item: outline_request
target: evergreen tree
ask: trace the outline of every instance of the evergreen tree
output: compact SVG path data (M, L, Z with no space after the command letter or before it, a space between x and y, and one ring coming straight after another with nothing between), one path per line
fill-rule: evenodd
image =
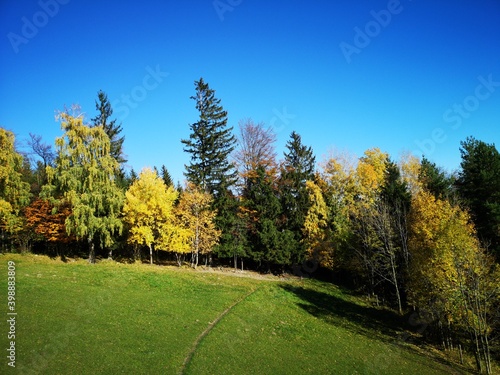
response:
M115 119L111 120L113 110L106 94L101 89L98 93L98 101L96 101L96 110L98 111L98 115L91 119L93 126L102 126L105 132L108 136L110 140L110 155L122 166L126 161L123 151L123 145L125 137L119 135L123 131L121 124L117 124Z
M161 176L164 182L167 187L172 186L174 186L174 184L170 174L168 170L165 166L166 165L162 165L161 170Z
M281 170L280 185L281 203L283 211L284 228L292 232L296 243L293 247L297 250L293 255L293 261L298 263L302 262L306 254L305 246L299 244L302 242L302 229L304 226L305 218L309 209L310 205L308 194L306 187L306 181L310 180L314 180L315 160L312 149L302 144L301 136L295 132L292 132L289 140L286 145L288 152L285 153Z
M196 95L190 98L196 101L196 108L199 113L199 120L190 125L191 133L189 138L181 141L185 146L184 151L191 154L191 163L187 165L185 175L188 181L200 187L217 198L224 190L231 187L236 181L236 172L234 167L229 161L229 156L234 149L236 141L232 133L232 127L227 127L227 113L220 104L220 99L215 98L215 93L201 77L199 81L195 81Z
M478 234L479 239L486 245L491 245L491 249L496 255L498 260L500 260L500 155L494 144L488 144L470 137L463 142L462 141L460 150L462 159L461 168L456 185L459 193L461 197L471 210L472 215Z
M271 178L266 172L264 166L259 166L254 174L248 177L244 191L243 211L246 217L248 231L249 253L250 258L261 266L264 262L269 269L272 264L284 266L290 264L291 254L293 254L297 245L292 232L288 230L280 230L281 205L278 198L276 189Z
M424 157L423 156L421 163L421 167L419 173L419 179L422 183L425 189L434 195L438 199L443 199L452 196L452 186L453 182L451 178L447 176L444 172L433 163Z

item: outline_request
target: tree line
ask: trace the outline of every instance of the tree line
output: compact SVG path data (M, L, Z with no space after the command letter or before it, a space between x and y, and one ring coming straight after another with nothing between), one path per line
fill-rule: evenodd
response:
M191 158L185 169L186 185L175 185L166 167L127 172L123 145L122 126L112 119L113 111L105 92L99 91L96 106L97 115L88 122L76 107L67 108L59 114L63 135L55 140L54 149L37 135L31 133L24 152L17 150L13 133L0 127L0 223L2 251L33 251L62 256L88 254L89 262L94 263L97 257L120 257L153 262L169 258L181 265L187 262L195 269L201 261L208 265L216 263L268 272L306 274L317 269L326 270L402 313L415 310L435 327L427 333L447 348L465 345L474 353L478 370L491 373L491 358L499 353L498 341L500 301L500 154L494 145L470 137L460 143L461 163L458 173L448 174L425 157L419 158L408 154L396 161L378 148L367 149L359 159L345 152L333 153L317 165L312 148L303 144L301 136L292 131L281 160L275 149L276 136L272 129L248 119L240 122L238 135L228 124L228 117L215 93L204 80L195 81L195 94L191 97L199 114L197 121L191 124L189 138L180 141Z

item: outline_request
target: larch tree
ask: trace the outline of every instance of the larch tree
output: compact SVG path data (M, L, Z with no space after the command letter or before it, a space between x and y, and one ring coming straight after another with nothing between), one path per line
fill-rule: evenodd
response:
M148 168L144 168L140 173L137 180L133 182L125 194L126 198L123 210L124 221L128 224L129 230L128 242L140 246L148 246L150 258L150 263L153 264L153 249L172 251L181 246L184 232L177 230L176 226L174 208L174 203L178 196L177 192L173 186L167 187L162 179L158 176L156 172Z
M317 260L321 266L325 267L332 268L333 264L333 260L332 247L330 242L329 225L328 208L321 189L315 182L307 180L306 183L306 188L309 195L310 206L304 221L304 226L302 230L304 244L309 258Z
M179 225L190 231L191 235L190 239L192 258L191 263L194 268L198 266L200 254L206 256L207 263L214 247L218 244L221 232L215 225L216 212L212 207L212 203L213 199L212 195L192 183L188 183L186 187L181 194L177 208L178 221Z
M124 198L122 190L116 185L116 174L119 167L117 162L110 152L110 141L102 126L91 127L84 124L81 116L75 117L65 112L60 114L61 124L64 135L56 139L56 146L57 154L54 166L47 166L48 184L43 187L42 193L43 197L51 197L53 201L69 205L71 212L65 222L68 234L73 235L79 240L86 240L89 247L89 263L95 263L95 246L97 242L102 248L109 248L114 242L114 235L122 232L122 222L119 218Z
M24 222L22 214L22 209L28 205L31 197L29 184L22 180L23 157L15 150L15 137L13 133L0 127L0 228L3 234L5 233L15 239L17 235L23 230Z

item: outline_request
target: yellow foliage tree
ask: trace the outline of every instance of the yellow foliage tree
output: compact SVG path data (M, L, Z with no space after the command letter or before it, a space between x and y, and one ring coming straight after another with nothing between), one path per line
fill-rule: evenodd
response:
M303 241L305 245L308 257L319 260L321 266L332 268L333 264L333 258L329 241L328 230L328 208L323 197L323 193L318 185L312 181L306 181L306 187L309 198L310 206L305 219L304 226L302 230L303 234Z
M25 223L21 214L22 209L29 203L30 197L29 184L22 181L21 172L23 162L23 158L15 149L15 137L13 133L0 127L0 230L12 236L14 236L22 230Z
M357 185L360 201L365 204L372 204L378 195L384 182L386 168L386 164L388 160L388 154L383 152L378 147L364 151L364 156L360 158L356 169Z
M433 313L441 322L462 329L470 335L476 357L477 368L481 371L483 362L489 374L491 370L488 337L491 332L491 318L494 306L499 304L499 270L490 257L481 248L469 215L459 207L451 205L448 201L435 198L433 194L421 189L413 198L410 220L410 229L409 248L411 256L409 299L411 303Z
M178 192L171 186L167 188L164 182L155 172L145 167L126 193L126 201L123 209L124 221L130 226L128 242L138 245L144 245L148 247L150 252L150 263L153 264L153 246L158 250L173 250L177 248L182 247L179 242L185 234L176 227L174 212L174 203L178 196Z
M182 227L190 231L190 247L192 254L192 266L196 269L199 259L199 254L209 255L214 247L218 242L221 235L221 231L216 229L214 221L217 212L211 208L212 204L213 198L209 193L202 191L199 187L189 182L186 188L181 195L177 209L177 213L179 222Z

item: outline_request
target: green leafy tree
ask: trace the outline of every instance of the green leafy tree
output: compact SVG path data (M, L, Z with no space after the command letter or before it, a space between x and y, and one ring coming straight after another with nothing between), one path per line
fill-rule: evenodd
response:
M71 214L66 220L66 228L69 235L73 235L79 240L84 239L88 242L89 250L89 262L95 263L95 245L97 241L104 248L108 248L114 243L114 235L122 232L122 223L119 217L124 198L122 190L116 185L116 175L118 168L118 163L110 152L110 141L102 126L92 127L86 126L83 122L82 117L74 117L67 113L60 113L61 125L64 135L56 140L57 155L54 166L47 166L48 184L43 187L42 195L70 205Z
M462 159L461 166L456 184L459 194L471 211L472 215L478 234L480 240L485 244L490 246L498 261L500 258L500 154L494 144L488 144L470 137L463 142L462 141L460 150Z
M15 137L13 133L0 127L0 229L2 233L6 233L14 239L21 233L24 227L24 222L22 214L22 209L30 203L30 187L28 183L24 182L22 178L23 162L23 157L15 150Z

